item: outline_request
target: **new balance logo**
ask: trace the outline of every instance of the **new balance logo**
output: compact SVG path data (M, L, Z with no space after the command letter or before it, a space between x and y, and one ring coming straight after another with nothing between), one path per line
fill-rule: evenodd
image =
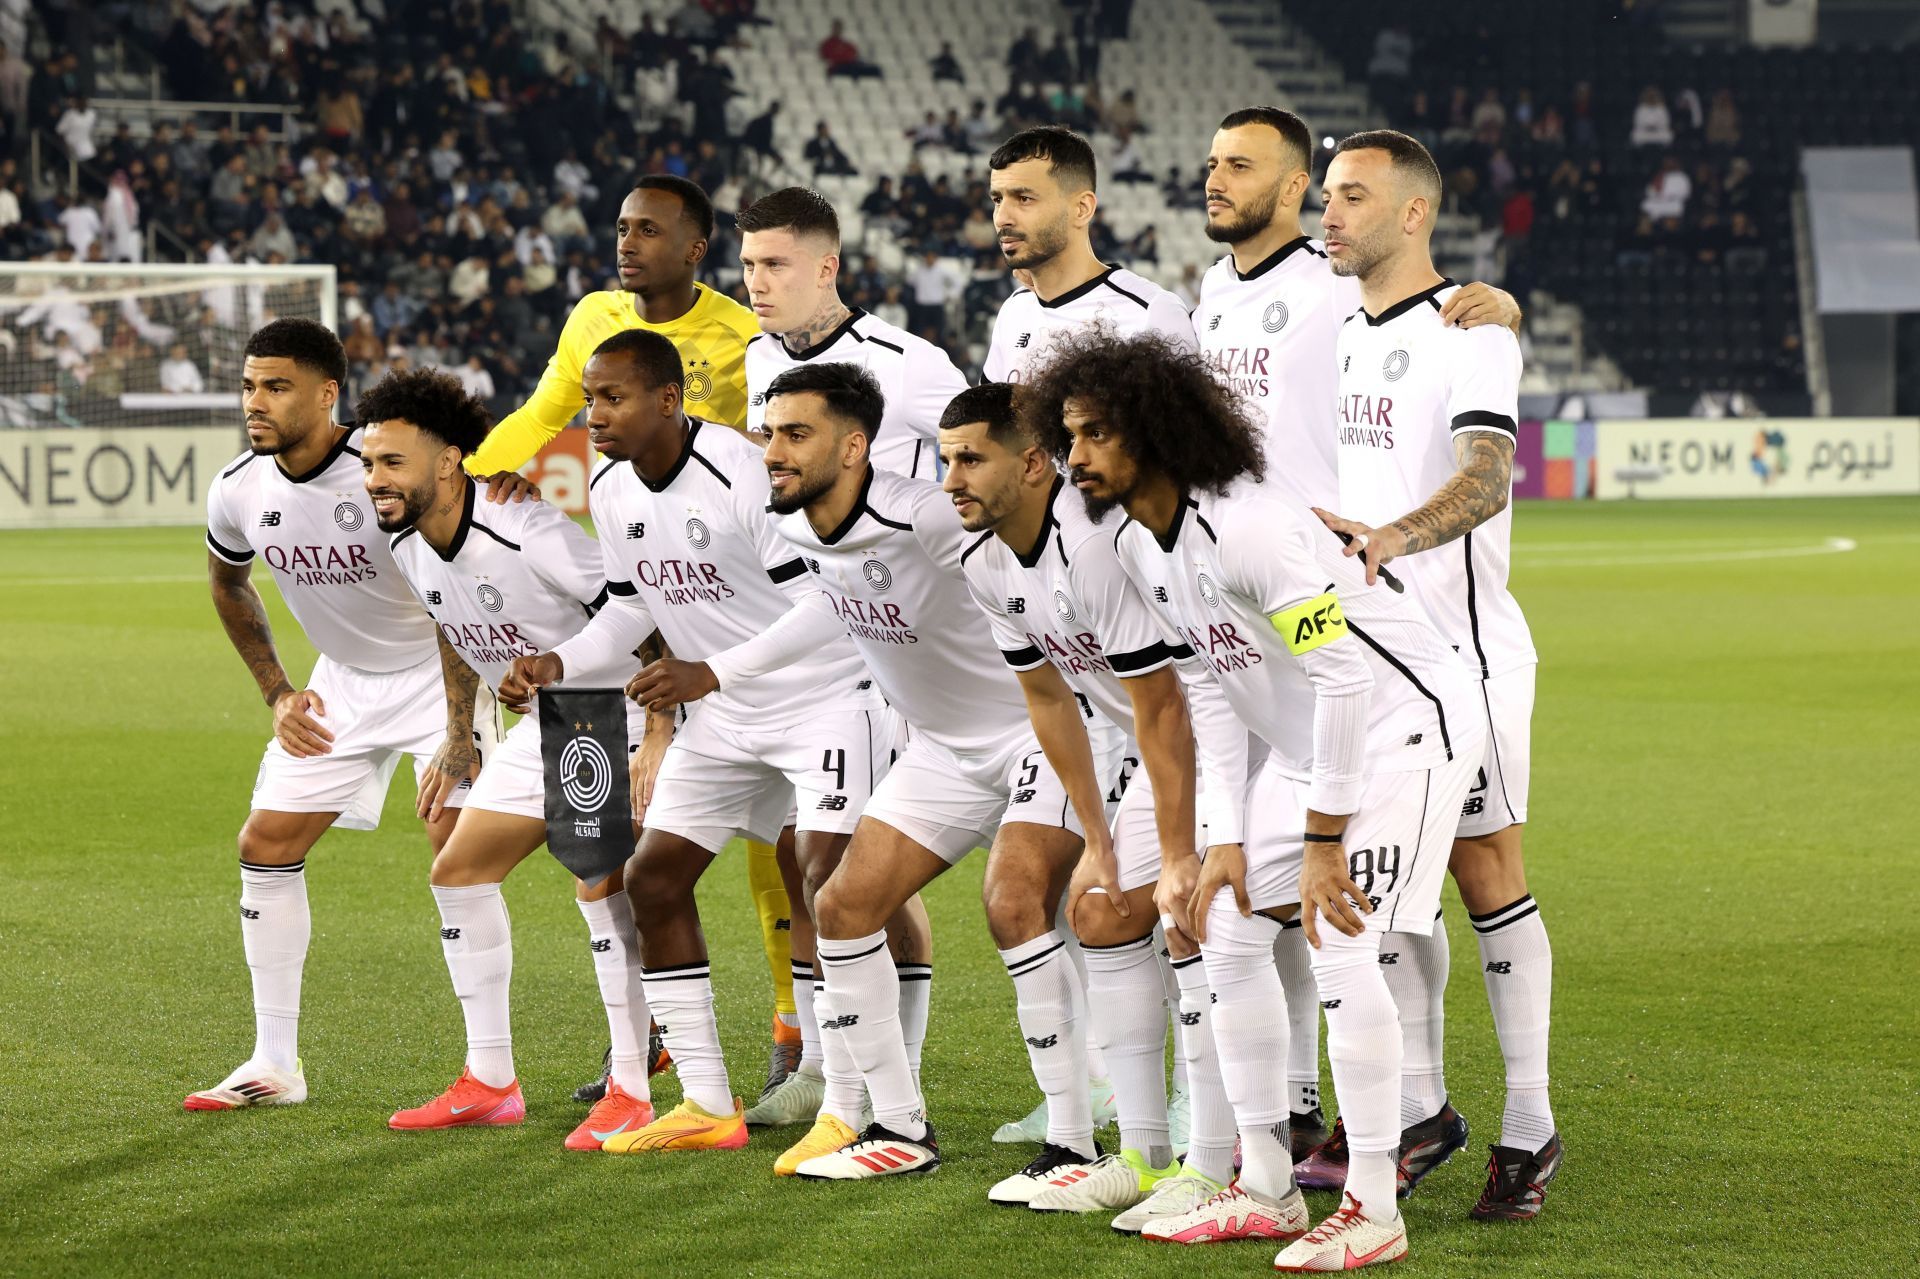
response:
M842 811L846 809L848 800L844 794L828 794L822 796L817 806L817 810L834 811Z
M1006 611L1011 614L1023 614L1026 610L1025 598L1011 597L1006 601Z
M1464 801L1461 813L1462 818L1482 815L1486 803L1483 796L1470 796Z
M457 928L443 928L441 931L441 937L443 941L449 941L458 940L461 936L461 929Z
M1031 337L1031 333L1021 333L1013 345L1017 349L1023 349L1029 346Z
M1330 1010L1339 1008L1342 1001L1338 999L1322 1001L1321 1006L1323 1010Z
M1406 745L1410 747L1419 745L1423 738L1423 734L1416 733L1409 736L1406 740Z
M1155 601L1164 604L1169 602L1169 595L1166 587L1155 586L1152 591Z
M425 600L428 605L433 606L439 606L442 602L442 597L441 592L434 590L429 590L426 594Z
M1191 1026L1198 1025L1203 1015L1197 1012L1189 1013L1184 1012L1179 1014L1180 1023L1184 1026Z
M611 938L590 938L590 950L594 953L608 953L612 952L613 942Z
M774 931L791 931L792 924L790 918L780 918L775 921L774 927Z
M260 912L243 906L240 909L243 919L256 920L260 919Z
M856 688L859 691L865 691L872 688L873 684L872 679L863 679L857 683Z
M267 511L262 514L259 522L261 527L278 527L282 521L281 511Z
M1384 965L1393 965L1397 964L1398 952L1384 952L1379 955L1378 960L1379 964Z
M626 525L626 538L631 539L639 539L644 537L645 527L644 522L634 522Z
M751 407L762 407L766 401L766 393L762 391L754 393L751 397L750 401Z
M1485 965L1485 972L1500 975L1510 975L1511 961L1492 961Z
M823 1021L820 1026L824 1030L844 1030L858 1024L860 1018L855 1014L842 1014L830 1020Z
M1209 318L1208 327L1208 331L1216 331L1221 323L1221 316L1217 314Z
M1031 802L1037 793L1035 789L1029 788L1024 788L1014 792L1010 803L1021 804Z
M1058 1040L1058 1035L1048 1035L1042 1038L1026 1037L1026 1043L1036 1049L1049 1049L1057 1046Z

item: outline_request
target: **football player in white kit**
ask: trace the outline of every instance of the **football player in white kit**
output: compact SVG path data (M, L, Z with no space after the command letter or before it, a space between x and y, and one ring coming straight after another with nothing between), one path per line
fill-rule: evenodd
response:
M991 624L1003 659L1019 673L1037 735L1090 834L1070 889L1071 923L1086 949L1092 1029L1113 1074L1122 1148L1092 1165L1072 1164L1032 1174L1043 1182L1028 1204L1037 1211L1124 1211L1113 1228L1134 1233L1151 1218L1186 1211L1232 1180L1233 1126L1206 1022L1204 971L1195 946L1175 928L1164 939L1183 981L1201 995L1180 1019L1199 1125L1185 1164L1174 1157L1164 1065L1167 992L1154 931L1163 860L1177 868L1196 865L1191 735L1176 662L1197 672L1193 651L1142 600L1113 547L1112 529L1097 526L1016 411L1014 385L988 382L964 392L949 405L941 430L944 483L968 532L982 533L962 555L969 590ZM1118 779L1096 777L1076 698L1086 701L1130 736L1140 721L1143 771ZM1190 690L1231 734L1246 735L1207 673ZM1184 901L1193 885L1175 874L1163 889Z
M1369 584L1390 561L1476 675L1487 743L1478 781L1464 804L1450 866L1477 934L1486 986L1506 1067L1507 1091L1500 1141L1492 1146L1487 1183L1472 1215L1486 1221L1537 1216L1563 1155L1547 1094L1552 955L1543 921L1527 886L1520 831L1525 821L1536 655L1525 618L1508 588L1512 519L1510 504L1521 352L1512 334L1494 326L1464 331L1445 326L1441 316L1457 289L1434 269L1429 245L1441 181L1430 154L1411 136L1384 130L1351 135L1338 146L1328 171L1325 225L1334 268L1361 281L1364 307L1345 324L1339 343L1339 515L1321 512L1328 526L1351 539L1346 552L1364 558ZM1422 1101L1444 1118L1452 1111L1439 1088Z
M242 393L250 450L221 472L208 491L208 567L214 608L273 714L274 732L256 778L250 813L239 835L242 937L253 986L256 1038L252 1056L220 1084L185 1098L188 1111L304 1102L308 1092L297 1044L301 982L312 929L303 861L327 828L374 829L400 755L412 755L429 843L436 853L449 835L478 757L475 724L491 737L496 718L490 696L465 677L459 696L447 701L433 623L401 580L361 488L359 430L331 420L348 365L339 338L315 321L282 318L253 333L245 350ZM290 610L320 654L306 688L296 688L279 658L263 603L249 576L255 559L266 561Z
M1177 296L1129 270L1103 264L1093 251L1089 230L1098 205L1096 156L1085 138L1062 126L1042 126L1017 132L991 154L989 184L995 230L1004 261L1025 282L1002 304L993 328L983 373L987 381L1019 382L1042 361L1054 336L1094 325L1116 335L1150 329L1190 343L1191 331L1186 311ZM1102 1052L1090 1043L1087 1049L1096 1127L1110 1119L1115 1102ZM1046 1126L1045 1105L1000 1126L993 1136L999 1143L1041 1140ZM1086 961L1076 938L1063 920L1063 934L1069 955L1085 981ZM1180 1126L1184 1099L1176 1095L1173 1122ZM1176 1058L1177 1075L1184 1076L1184 1058Z
M992 839L984 893L989 927L1015 985L1017 1011L1034 1071L1051 1100L1045 1159L1095 1157L1082 1035L1086 997L1054 925L1055 911L1082 845L1083 831L1028 722L1025 703L962 579L960 557L968 540L952 504L936 484L874 469L866 449L885 412L876 382L858 366L829 362L790 371L769 386L767 465L780 533L806 559L814 592L764 635L702 663L663 662L644 670L634 689L656 710L778 669L842 634L850 634L882 693L908 725L907 745L875 792L838 867L814 897L828 1022L839 1028L869 1091L875 1118L855 1141L798 1164L797 1175L811 1179L855 1179L930 1171L940 1156L903 1039L898 983L887 949L887 922L911 896L986 839ZM1100 771L1110 768L1122 745L1116 728L1093 719L1089 729ZM1034 1181L1016 1172L989 1193L1022 1203Z
M800 186L773 191L740 213L742 283L763 332L748 341L745 357L748 432L763 436L768 387L779 374L804 363L830 360L858 364L876 377L886 401L886 415L872 444L875 467L922 479L935 478L937 428L942 410L968 383L945 352L928 341L841 301L837 285L841 248L839 221L831 203L817 192Z
M802 879L791 895L802 909L838 861L896 743L895 721L849 639L843 635L783 670L715 692L695 703L669 744L651 737L643 754L647 828L625 875L639 927L650 1008L663 1027L684 1098L680 1107L605 1144L610 1153L736 1148L746 1143L748 1119L731 1094L717 1028L706 944L694 893L700 877L736 835L774 841L791 821ZM606 339L587 361L583 377L591 443L607 460L592 476L589 499L610 589L609 605L579 634L548 653L517 659L503 692L508 698L623 659L657 627L672 653L685 662L703 660L769 629L810 587L806 562L776 531L767 510L769 481L761 450L733 431L685 416L680 395L681 360L671 341L633 329ZM863 1099L860 1081L835 1032L828 1032L823 1070L803 1065L774 1092L790 1109L777 1123L816 1122L828 1150L853 1141ZM810 964L795 987L803 1030L819 1038ZM774 1168L785 1176L805 1157L790 1151Z
M389 375L362 397L355 411L365 426L362 481L401 574L438 626L440 643L497 693L514 657L548 650L581 630L607 596L598 543L559 509L540 500L489 506L462 466L490 425L485 406L449 375L423 369ZM488 760L450 837L434 860L430 880L440 915L443 952L467 1027L467 1064L452 1087L425 1105L394 1113L388 1126L404 1130L519 1124L526 1108L513 1065L509 1004L513 950L502 884L513 868L545 843L547 834L539 715L526 714ZM595 885L575 881L613 1044L612 1088L565 1142L569 1150L598 1150L605 1126L638 1127L652 1119L646 1084L647 1010L630 908L617 870ZM582 687L617 687L632 659L620 666L576 674ZM628 713L629 743L640 740L644 720L636 708Z
M1148 329L1191 344L1190 318L1177 296L1127 269L1102 264L1093 251L1089 230L1097 207L1095 157L1086 139L1061 126L1042 126L1017 132L991 154L989 184L995 230L1007 267L1031 280L1004 301L994 324L983 373L987 381L1019 382L1044 358L1054 335L1098 323L1117 336Z
M1331 269L1323 245L1305 236L1300 213L1312 181L1313 137L1299 116L1277 107L1256 106L1232 112L1220 122L1206 160L1206 235L1231 250L1205 273L1193 319L1197 341L1214 370L1255 413L1269 466L1268 482L1299 507L1329 507L1338 493L1336 404L1339 372L1335 349L1342 327L1360 304L1360 283ZM1404 934L1385 968L1407 1031L1407 1130L1402 1139L1410 1189L1466 1142L1465 1122L1445 1107L1441 1076L1444 994L1451 958L1445 927L1428 935ZM1319 1018L1304 941L1297 926L1283 930L1276 952L1292 1015L1288 1067L1297 1178L1308 1189L1338 1189L1346 1178L1344 1132L1328 1133L1318 1107ZM1494 322L1518 330L1521 310L1510 294L1477 282L1457 291L1444 305L1441 321L1467 328Z
M1150 334L1117 341L1069 339L1038 378L1024 407L1098 515L1117 504L1127 511L1115 543L1135 580L1214 669L1228 702L1269 751L1246 793L1244 844L1211 843L1182 927L1201 943L1216 1006L1214 1028L1224 1082L1239 1125L1243 1163L1239 1181L1183 1218L1148 1223L1147 1236L1180 1240L1240 1238L1294 1239L1274 1262L1281 1271L1344 1269L1401 1259L1407 1236L1397 1205L1401 1028L1378 958L1388 932L1432 927L1457 805L1471 783L1483 736L1471 713L1472 683L1461 661L1414 600L1365 589L1365 574L1315 518L1260 481L1266 467L1253 417L1198 357ZM1300 912L1327 1021L1328 1054L1352 1153L1342 1208L1311 1231L1286 1142L1287 1097L1278 1071L1288 1031L1284 992L1270 956L1280 921Z

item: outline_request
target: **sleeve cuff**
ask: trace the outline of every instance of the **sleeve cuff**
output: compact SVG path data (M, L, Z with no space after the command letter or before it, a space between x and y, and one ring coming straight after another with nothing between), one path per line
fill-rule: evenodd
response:
M1359 806L1364 780L1340 782L1327 779L1315 778L1310 785L1308 795L1308 807L1317 812L1332 816L1349 816L1356 812Z
M206 544L210 550L228 562L236 565L249 563L256 557L251 549L237 550L228 548L217 541L209 530L206 536Z
M1458 414L1451 419L1450 429L1454 435L1464 430L1491 431L1501 433L1517 440L1517 426L1514 419L1506 415L1483 410L1478 410Z

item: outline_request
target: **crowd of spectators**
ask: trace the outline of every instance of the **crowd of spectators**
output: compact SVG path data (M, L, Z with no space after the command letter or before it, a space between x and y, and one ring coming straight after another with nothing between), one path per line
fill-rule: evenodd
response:
M379 0L331 0L315 9L294 0L177 0L171 22L151 42L167 98L286 108L272 114L167 118L103 128L75 53L57 50L35 66L0 48L0 114L10 146L0 161L0 252L64 261L316 262L338 268L340 322L357 377L422 362L450 368L509 409L533 386L571 305L587 291L611 286L608 229L637 176L669 172L696 180L713 196L721 227L702 267L708 282L738 292L733 214L774 185L855 170L824 119L798 149L783 133L778 100L750 118L732 64L743 27L763 21L753 0L695 0L624 33L602 17L588 49L557 33L530 38L503 0L420 0L382 15ZM1097 86L1100 39L1125 37L1130 2L1072 3L1070 28L1044 41L1036 28L1020 33L1007 54L1007 92L913 129L914 144L981 157L963 181L927 177L917 159L902 174L880 177L859 207L866 223L897 242L906 265L886 273L849 245L842 282L847 299L949 346L959 357L1010 287L989 219L984 156L1010 130L1064 117L1110 140L1107 170L1119 180L1151 182L1128 143L1141 117L1130 91L1104 103ZM110 306L80 325L15 324L12 338L50 369L73 374L62 390L82 397L154 389L172 338L194 329L196 294L142 300L141 326ZM79 191L33 198L16 145L34 127L78 163ZM881 75L837 23L818 53L834 75ZM1103 220L1094 229L1096 248L1116 260L1151 262L1157 257L1152 227L1122 244ZM63 340L89 357L124 351L119 382L56 348ZM220 349L185 352L207 384L232 374ZM964 78L950 48L929 70ZM176 366L167 386L189 382Z

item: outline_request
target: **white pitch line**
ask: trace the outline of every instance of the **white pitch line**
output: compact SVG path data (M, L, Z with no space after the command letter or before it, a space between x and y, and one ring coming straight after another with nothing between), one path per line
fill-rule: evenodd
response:
M1763 548L1673 555L1614 556L1573 559L1550 558L1542 561L1540 567L1603 567L1746 561L1818 556L1852 552L1858 548L1858 543L1851 538L1835 537L1826 539L1822 544L1810 546Z

